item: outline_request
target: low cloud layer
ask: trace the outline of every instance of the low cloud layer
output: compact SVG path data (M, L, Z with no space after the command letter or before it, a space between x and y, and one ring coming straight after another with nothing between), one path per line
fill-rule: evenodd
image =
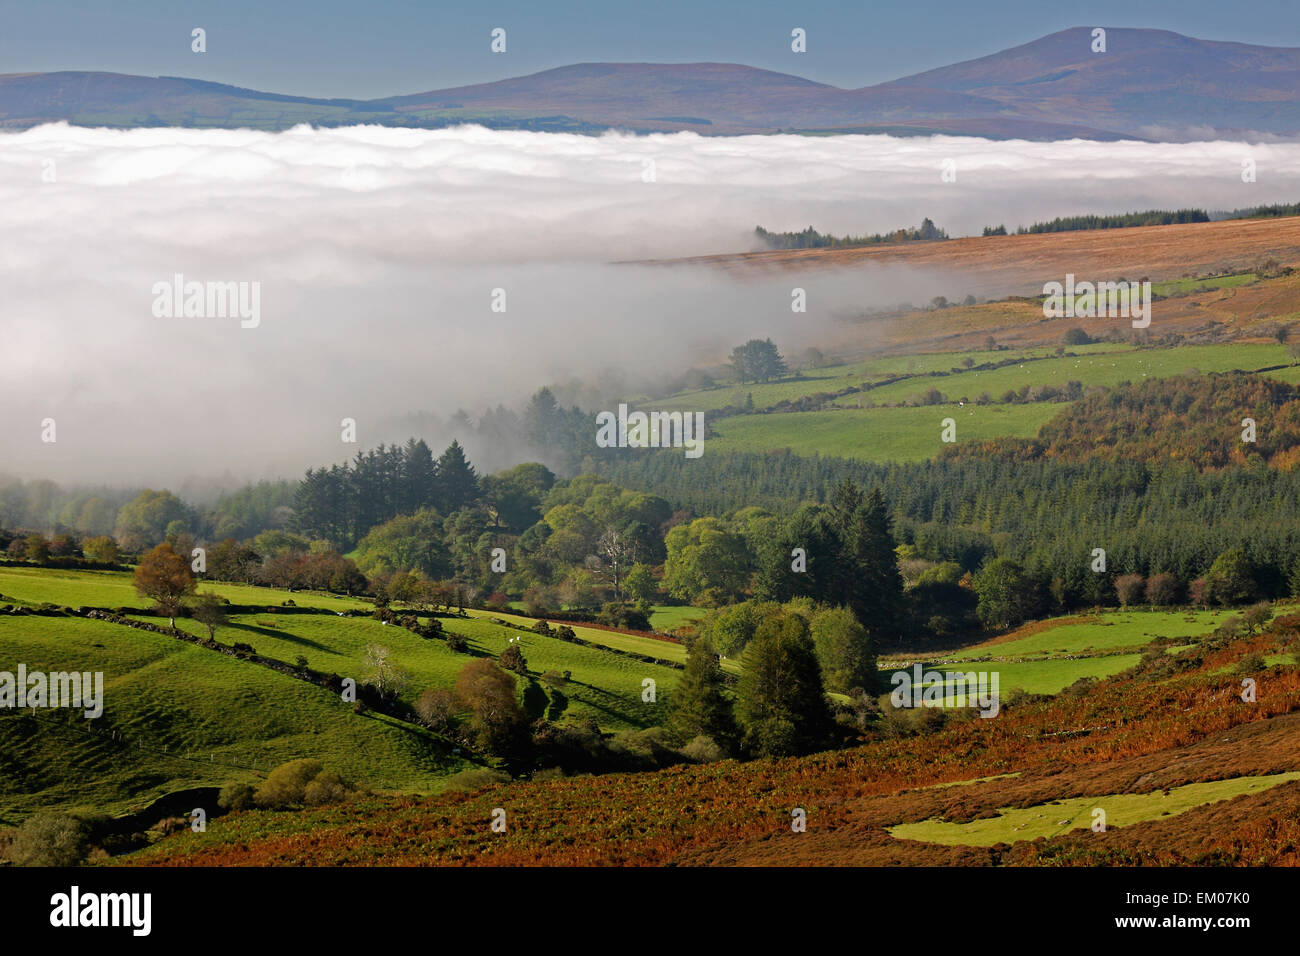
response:
M293 476L308 464L341 460L354 448L339 442L339 419L356 418L361 448L390 437L394 421L421 411L444 419L456 410L520 404L539 384L574 377L648 377L718 360L740 339L771 335L787 352L813 342L838 315L962 290L939 277L867 267L821 280L807 316L790 314L789 277L736 280L707 269L616 266L615 261L742 251L754 248L753 226L859 233L891 230L929 217L955 236L1074 213L1197 206L1218 210L1300 198L1300 145L991 142L967 138L579 136L462 128L437 131L361 128L285 132L80 129L60 125L0 136L0 278L5 293L0 319L0 472L74 482L175 482L188 475ZM156 317L154 288L179 274L187 281L259 283L260 322L246 329L237 317ZM45 418L56 420L57 442L40 441ZM1256 163L1257 183L1241 182L1244 159ZM505 289L506 312L491 311L494 289ZM942 181L948 159L956 181Z

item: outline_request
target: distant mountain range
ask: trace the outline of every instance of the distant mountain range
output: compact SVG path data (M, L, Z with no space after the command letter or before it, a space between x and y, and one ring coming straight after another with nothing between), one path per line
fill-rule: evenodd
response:
M1194 39L1163 30L1108 28L1105 53L1092 53L1092 29L1079 26L998 53L873 86L847 90L782 73L733 64L586 63L493 82L373 100L323 99L268 93L194 79L87 72L0 74L0 129L20 129L60 119L83 126L161 126L282 129L304 122L328 127L361 123L430 128L473 122L495 128L591 132L612 128L642 132L688 130L717 135L786 131L811 134L888 132L901 135L958 134L1042 140L1063 138L1181 140L1217 135L1300 134L1300 50Z

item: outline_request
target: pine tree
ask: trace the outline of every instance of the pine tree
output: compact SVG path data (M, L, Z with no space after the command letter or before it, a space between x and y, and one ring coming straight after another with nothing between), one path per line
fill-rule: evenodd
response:
M474 468L468 461L463 448L458 441L454 440L437 461L437 473L439 493L439 512L448 516L477 500L480 492L478 478Z
M709 737L726 751L733 750L738 736L731 703L723 691L724 683L718 655L707 638L700 637L692 641L687 651L686 667L673 692L670 704L669 727L685 743L701 735Z
M828 743L832 720L824 692L820 668L808 624L801 615L791 613L763 621L746 648L737 699L737 716L743 732L743 745L747 751L757 756L781 756L814 752Z
M881 490L877 488L861 503L849 525L843 544L843 559L853 575L847 596L849 605L861 623L886 642L897 642L903 635L903 621L905 610L902 579L899 571L891 521Z
M400 513L411 514L422 508L435 506L437 489L436 466L431 450L423 439L417 440L413 438L408 440L402 455L401 470L401 480L402 488Z
M850 525L863 501L863 497L860 487L850 478L846 477L841 480L832 493L828 507L828 518L835 533L843 540L847 537Z

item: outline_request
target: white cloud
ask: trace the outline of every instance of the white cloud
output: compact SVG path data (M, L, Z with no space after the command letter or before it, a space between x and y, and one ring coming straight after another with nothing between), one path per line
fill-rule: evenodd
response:
M741 283L706 271L612 266L611 261L739 251L752 247L753 226L862 233L915 225L926 215L955 235L1070 213L1195 206L1225 208L1300 198L1300 147L1295 144L1004 142L959 138L632 135L577 136L463 128L435 131L365 127L280 133L154 129L115 131L51 125L0 137L0 275L3 282L0 471L83 480L139 480L192 473L293 474L306 464L343 457L336 424L346 414L365 424L419 409L438 413L516 402L549 379L612 367L655 370L715 359L740 337L771 335L787 349L806 343L833 316L855 308L966 291L898 270L864 269L820 280L807 317L789 313L790 276ZM261 282L262 322L243 330L236 319L156 319L150 312L152 285L180 272L189 279ZM39 443L43 417L58 419L58 445ZM489 295L496 286L507 289L508 313L490 313ZM1260 182L1240 183L1241 159L1254 158ZM946 159L956 162L957 182L940 182ZM642 181L650 160L656 181Z

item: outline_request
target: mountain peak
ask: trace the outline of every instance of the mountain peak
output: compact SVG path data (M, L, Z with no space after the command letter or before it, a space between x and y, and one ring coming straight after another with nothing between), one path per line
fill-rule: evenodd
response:
M782 130L914 134L946 133L1039 139L1072 137L1181 139L1255 131L1281 135L1300 133L1300 50L1192 38L1163 29L1105 27L1105 51L1095 50L1093 27L1077 25L986 56L851 91L786 73L732 63L581 62L490 82L371 100L323 99L264 92L202 80L71 71L0 76L0 128L20 128L55 120L124 126L155 125L248 126L278 130L302 122L330 125L369 123L430 128L472 122L493 127L593 132L612 127L644 132L690 129L715 134L762 133Z

